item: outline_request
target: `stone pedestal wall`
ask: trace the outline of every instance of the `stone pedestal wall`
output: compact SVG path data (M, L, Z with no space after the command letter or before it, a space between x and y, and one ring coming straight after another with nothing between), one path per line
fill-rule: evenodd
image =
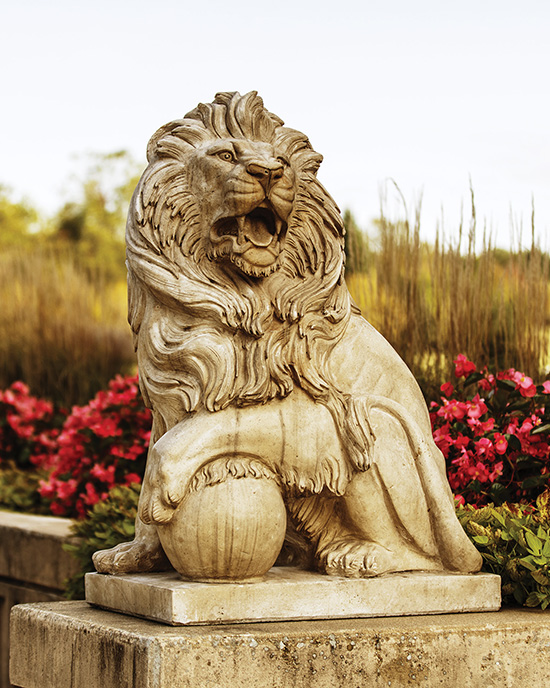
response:
M235 688L398 688L406 686L453 688L516 688L550 685L550 615L542 611L517 609L497 612L407 617L280 622L216 626L172 627L90 607L85 602L61 602L19 606L12 611L13 654L11 662L12 682L23 688Z
M13 513L0 511L0 688L11 688L8 676L10 638L9 631L9 618L11 608L17 604L59 600L63 599L64 580L77 571L77 562L62 549L62 544L69 539L70 520L60 518Z

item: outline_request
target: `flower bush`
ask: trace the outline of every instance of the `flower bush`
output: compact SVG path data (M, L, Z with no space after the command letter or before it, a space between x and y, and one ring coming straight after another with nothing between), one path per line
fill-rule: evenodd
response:
M57 440L63 420L63 412L55 409L51 402L32 396L27 385L21 382L16 382L4 391L0 390L0 466L5 467L9 464L12 468L23 469L46 469L50 467Z
M49 502L53 514L81 518L85 517L89 509L98 502L105 499L110 489L117 485L128 485L141 482L145 467L146 456L150 437L151 413L143 404L139 391L137 377L117 377L110 382L107 391L101 391L85 406L75 406L66 420L56 441L55 451L51 460L51 470L47 479L41 482L40 495Z
M501 504L505 502L534 502L548 484L550 463L550 380L536 386L531 378L512 368L492 375L486 368L480 371L462 354L454 361L456 384L448 382L442 385L440 399L431 403L430 410L434 440L445 456L450 486L461 502L479 506L491 503Z

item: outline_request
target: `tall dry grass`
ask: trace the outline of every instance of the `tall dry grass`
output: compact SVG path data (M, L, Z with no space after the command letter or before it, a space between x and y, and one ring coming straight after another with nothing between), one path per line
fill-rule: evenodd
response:
M347 278L350 291L366 317L392 344L411 368L427 396L432 396L443 381L449 377L453 358L461 352L480 365L490 365L499 368L515 367L538 379L544 375L549 355L549 287L550 259L537 245L533 227L530 248L526 250L516 249L508 252L495 248L486 236L482 237L482 249L476 250L477 234L475 206L472 202L472 215L467 228L461 222L454 240L446 240L440 233L432 246L420 240L420 208L416 210L414 220L389 220L383 211L377 223L377 235L374 239L363 236L360 261L352 250L360 243L352 226L354 240L348 248L348 261L354 268Z
M125 284L113 284L106 281L99 270L94 273L83 270L68 253L41 248L32 252L13 250L0 255L0 389L17 380L23 380L35 394L53 399L65 405L86 402L117 373L130 371L133 364L133 354L130 333L125 314Z

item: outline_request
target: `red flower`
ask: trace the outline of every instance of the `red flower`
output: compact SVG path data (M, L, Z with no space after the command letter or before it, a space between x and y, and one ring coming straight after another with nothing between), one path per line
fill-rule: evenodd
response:
M456 360L452 361L455 363L455 376L458 378L463 377L467 377L472 373L476 371L476 367L474 363L468 360L464 354L459 354Z
M440 388L441 392L447 397L449 397L453 394L454 390L454 386L449 382L442 384Z

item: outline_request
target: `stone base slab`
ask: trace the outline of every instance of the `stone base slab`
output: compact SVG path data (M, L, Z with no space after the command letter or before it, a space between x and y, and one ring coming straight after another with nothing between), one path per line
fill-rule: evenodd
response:
M381 688L409 686L448 688L516 688L550 685L550 614L536 610L506 610L498 612L428 616L264 623L217 626L172 627L93 608L82 602L59 602L16 606L12 612L11 680L22 688L225 688Z
M461 574L419 573L394 574L368 579L333 577L289 567L273 567L261 582L247 583L205 583L185 581L175 572L145 574L107 575L95 573L86 575L86 600L96 606L173 625L218 624L265 621L374 617L499 610L501 600L500 577L492 574Z

